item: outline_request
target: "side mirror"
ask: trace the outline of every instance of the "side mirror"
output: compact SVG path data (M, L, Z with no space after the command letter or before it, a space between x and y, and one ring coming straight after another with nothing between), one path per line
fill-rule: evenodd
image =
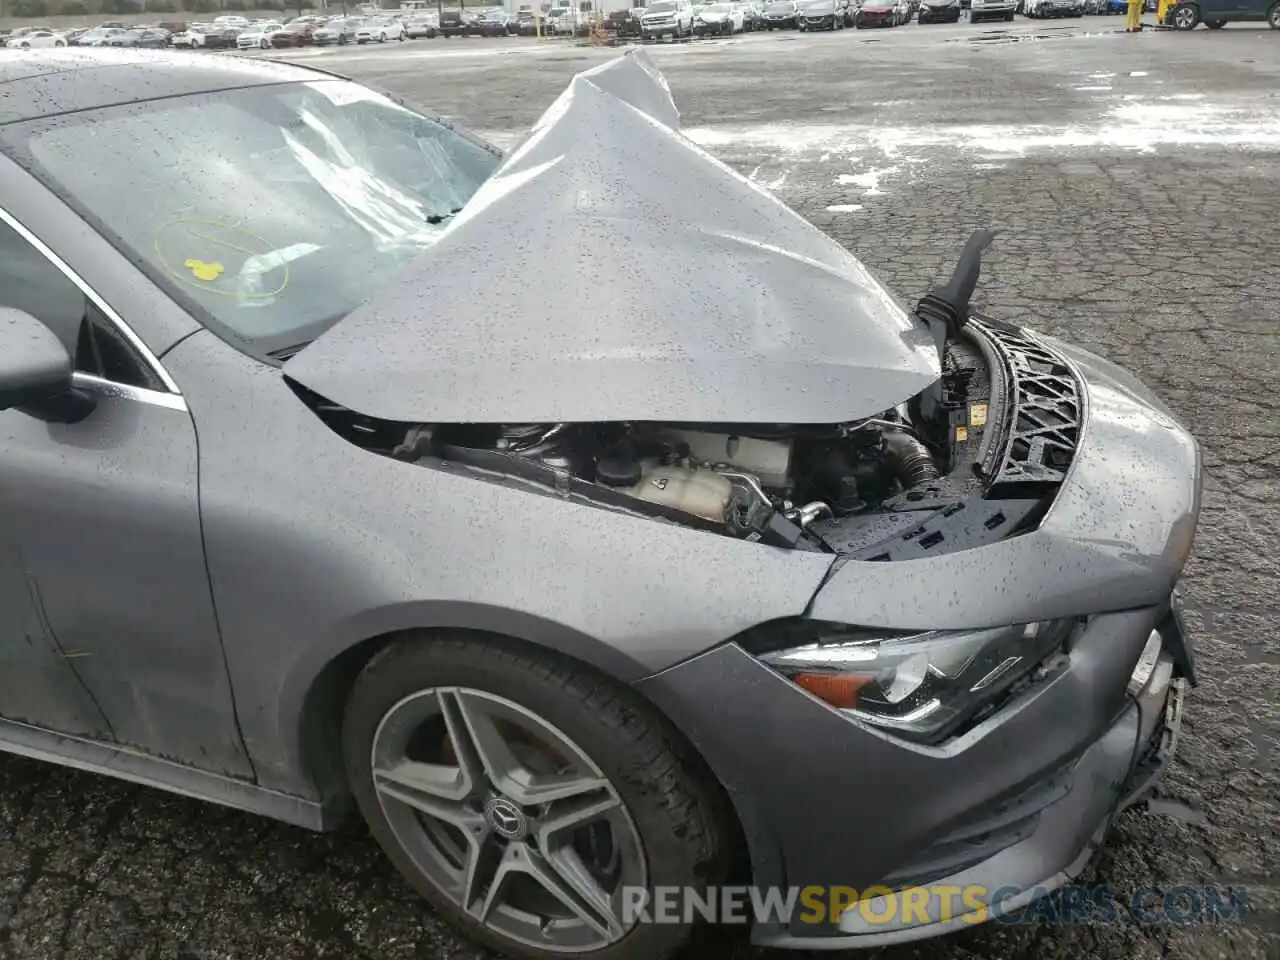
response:
M30 315L15 309L0 306L0 410L17 409L41 420L69 423L81 420L93 409L94 401L90 395L75 389L72 382L73 364L66 347L48 327Z

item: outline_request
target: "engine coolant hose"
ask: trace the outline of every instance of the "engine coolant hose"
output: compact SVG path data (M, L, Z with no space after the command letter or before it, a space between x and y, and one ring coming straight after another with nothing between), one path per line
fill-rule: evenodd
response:
M926 483L939 480L940 472L927 446L912 434L899 430L885 431L884 437L887 452L902 487L907 490Z

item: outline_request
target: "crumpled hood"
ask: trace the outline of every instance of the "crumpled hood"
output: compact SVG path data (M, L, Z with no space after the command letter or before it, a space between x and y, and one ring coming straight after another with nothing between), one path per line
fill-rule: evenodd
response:
M407 271L286 363L285 374L329 400L378 419L439 422L682 421L829 423L873 415L915 395L939 376L937 350L927 330L854 256L751 181L716 160L678 132L679 115L664 79L641 50L579 74L431 247Z

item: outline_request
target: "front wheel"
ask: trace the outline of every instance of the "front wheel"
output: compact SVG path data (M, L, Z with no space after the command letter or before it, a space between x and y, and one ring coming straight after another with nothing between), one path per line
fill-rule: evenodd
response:
M355 797L372 833L397 868L440 912L480 941L508 955L535 960L577 955L605 960L665 960L686 946L692 925L637 923L624 907L625 890L642 886L704 889L725 879L729 836L721 794L683 740L651 706L627 688L567 658L502 640L460 635L405 637L376 656L358 677L345 710L342 733L344 762Z
M1176 9L1174 15L1174 26L1180 30L1192 30L1200 23L1199 8L1192 4L1181 4Z
M1268 13L1267 19L1269 26L1273 29L1280 30L1280 2L1276 2L1270 9Z

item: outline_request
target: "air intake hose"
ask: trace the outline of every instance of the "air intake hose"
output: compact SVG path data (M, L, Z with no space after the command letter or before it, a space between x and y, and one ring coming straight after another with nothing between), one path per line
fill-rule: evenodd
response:
M940 479L940 472L927 447L916 437L904 431L892 430L884 433L885 446L891 463L899 481L905 490Z

